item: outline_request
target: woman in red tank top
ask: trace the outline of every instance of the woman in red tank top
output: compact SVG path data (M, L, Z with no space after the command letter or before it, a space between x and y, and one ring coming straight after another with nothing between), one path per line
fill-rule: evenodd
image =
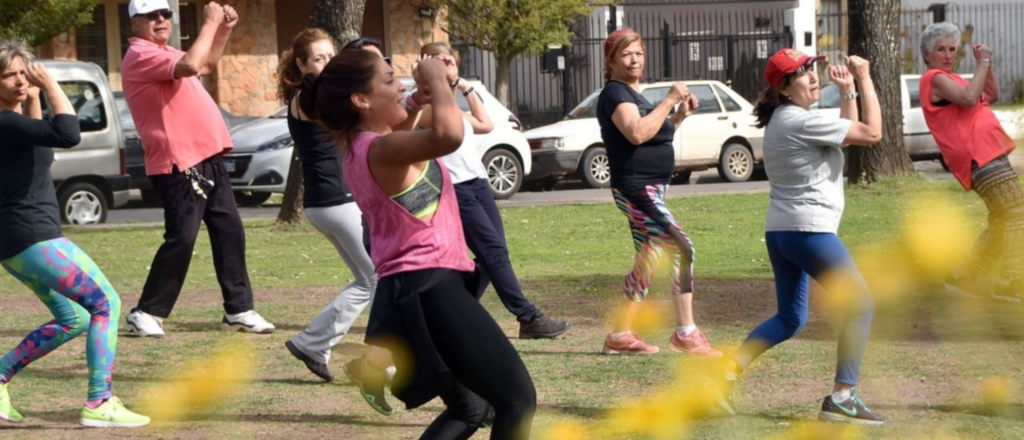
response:
M935 23L927 27L921 40L921 49L929 70L922 77L920 83L920 98L926 122L933 134L952 173L966 190L974 190L984 201L989 211L988 226L977 240L967 260L947 277L945 284L947 289L970 296L988 296L1018 303L1024 291L1024 267L1020 250L1024 244L1024 188L1006 156L1014 149L1014 143L1005 132L990 107L998 98L998 87L992 68L993 50L982 44L972 46L973 55L978 64L970 83L953 72L961 33L955 24ZM1002 271L995 289L987 295L981 293L975 281L986 274L1003 258Z

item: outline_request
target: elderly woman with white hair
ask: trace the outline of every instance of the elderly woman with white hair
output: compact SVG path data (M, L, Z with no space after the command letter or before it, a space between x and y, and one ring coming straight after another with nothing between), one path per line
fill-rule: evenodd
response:
M942 22L927 26L921 41L922 53L929 69L920 79L920 99L926 121L942 152L946 164L966 191L974 190L984 201L989 211L987 229L979 236L968 259L947 277L945 285L951 291L974 297L982 296L976 282L1002 260L1002 274L990 295L998 299L1019 302L1024 290L1024 266L1020 251L1024 244L1024 189L1007 157L1015 146L1000 124L990 107L998 98L998 88L992 68L993 51L981 43L973 46L972 51L977 63L973 79L969 82L953 72L960 42L960 30L955 24Z

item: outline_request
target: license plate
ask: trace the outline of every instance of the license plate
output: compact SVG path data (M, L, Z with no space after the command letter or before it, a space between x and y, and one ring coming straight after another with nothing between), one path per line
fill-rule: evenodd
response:
M227 171L227 172L231 173L236 171L235 162L234 160L224 160L224 164Z

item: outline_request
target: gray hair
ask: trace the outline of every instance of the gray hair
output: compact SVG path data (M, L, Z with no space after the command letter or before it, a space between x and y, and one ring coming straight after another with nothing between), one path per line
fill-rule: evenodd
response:
M13 39L11 40L0 40L0 72L6 70L17 56L21 58L26 65L33 61L34 57L28 49L27 45L23 39Z
M952 38L958 45L961 38L961 31L957 25L948 22L932 23L923 32L920 45L922 59L926 53L931 53L937 40L944 38ZM927 65L927 58L925 62Z

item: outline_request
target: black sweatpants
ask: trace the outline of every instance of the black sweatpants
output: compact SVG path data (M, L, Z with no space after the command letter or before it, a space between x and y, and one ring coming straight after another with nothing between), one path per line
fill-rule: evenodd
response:
M480 289L485 289L488 281L493 283L498 296L505 308L515 315L520 323L529 323L536 317L536 308L525 296L510 262L503 224L501 216L486 179L480 178L454 185L459 207L460 216L467 245L476 257L475 261L486 277L480 285Z
M179 295L188 272L196 239L202 222L207 225L210 238L215 270L222 291L225 313L235 314L253 310L253 295L245 261L245 234L233 194L228 173L220 156L214 156L194 166L201 175L215 183L213 188L204 188L207 199L196 193L189 178L177 168L170 174L148 176L163 200L165 223L164 242L156 253L137 308L145 313L164 318L169 316Z
M483 306L467 293L464 276L451 270L444 280L433 288L419 294L428 331L438 353L457 381L456 385L440 396L448 408L439 415L423 434L421 439L442 440L468 439L481 425L491 405L495 411L495 419L491 435L491 440L504 439L515 440L528 439L536 404L535 389L530 375L518 354L503 332Z

